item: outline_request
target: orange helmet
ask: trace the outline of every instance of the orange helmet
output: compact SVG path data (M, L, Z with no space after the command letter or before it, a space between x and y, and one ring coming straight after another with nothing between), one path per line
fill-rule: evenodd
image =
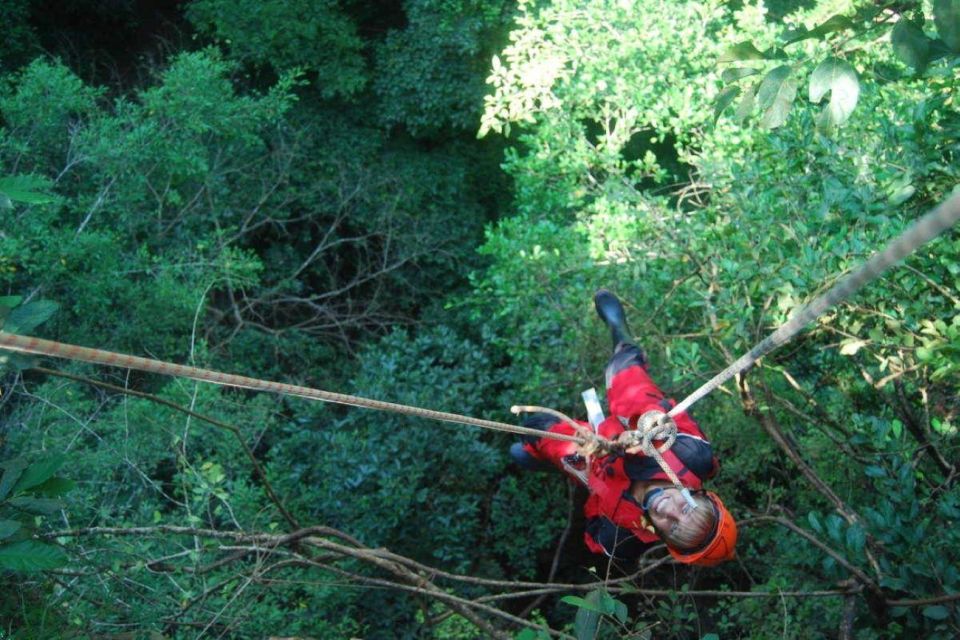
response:
M682 563L706 566L712 566L733 558L735 554L735 547L737 536L737 529L735 521L718 496L712 492L705 493L713 506L716 516L716 521L712 533L705 539L701 545L693 549L683 550L674 548L668 544L669 553L677 560Z

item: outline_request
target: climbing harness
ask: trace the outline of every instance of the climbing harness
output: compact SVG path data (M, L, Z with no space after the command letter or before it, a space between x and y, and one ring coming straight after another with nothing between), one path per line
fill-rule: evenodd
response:
M0 349L109 366L115 366L153 373L187 378L230 387L270 392L328 402L397 413L446 422L451 422L523 435L576 442L587 455L599 452L619 452L637 447L656 459L678 489L685 490L659 453L668 449L676 435L676 427L672 419L732 377L751 366L760 358L789 340L826 310L848 298L891 266L949 228L960 219L960 189L955 189L956 193L924 216L858 269L842 279L824 294L806 306L757 345L666 413L650 412L641 417L642 429L617 442L607 440L559 412L539 407L514 406L512 412L540 411L555 415L574 427L575 436L542 431L515 425L330 392L303 386L266 381L253 378L18 335L0 331ZM658 448L653 441L667 440ZM686 492L688 502L693 500Z

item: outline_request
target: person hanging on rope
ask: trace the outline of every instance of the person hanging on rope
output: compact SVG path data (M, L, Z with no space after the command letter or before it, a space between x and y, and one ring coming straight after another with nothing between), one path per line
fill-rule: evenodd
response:
M662 456L685 488L691 491L693 506L668 478L655 459L641 453L598 456L587 462L577 451L575 442L524 436L524 442L514 444L510 450L512 458L524 468L531 470L560 469L574 479L586 484L590 494L584 506L586 520L585 543L590 550L620 560L635 559L661 539L678 562L710 566L733 558L737 532L734 520L717 495L703 490L702 483L718 471L718 463L702 430L687 413L675 415L677 434L675 442ZM623 307L618 298L607 289L600 289L593 298L597 312L610 329L614 348L605 372L608 403L612 414L596 427L600 436L615 441L625 430L636 429L640 416L651 410L667 412L674 406L649 377L644 352L631 341ZM523 420L523 426L569 435L575 434L572 426L546 413L535 413Z

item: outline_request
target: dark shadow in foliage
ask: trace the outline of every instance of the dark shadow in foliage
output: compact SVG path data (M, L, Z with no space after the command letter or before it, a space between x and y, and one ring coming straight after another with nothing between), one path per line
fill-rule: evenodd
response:
M169 50L185 50L185 35L189 28L182 16L184 0L25 0L29 5L29 23L37 35L41 49L64 60L90 83L128 82L147 58L157 57L158 52Z

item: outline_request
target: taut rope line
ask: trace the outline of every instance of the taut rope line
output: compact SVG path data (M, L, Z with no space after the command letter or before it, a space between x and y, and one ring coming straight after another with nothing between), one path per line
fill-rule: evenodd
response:
M609 451L635 447L641 448L654 457L660 458L650 436L641 444L642 434L635 432L627 443L614 443L586 431L580 431L581 436L570 436L498 422L325 391L303 386L280 383L95 349L13 334L0 330L0 349L109 366L115 366L164 375L182 377L224 386L268 392L461 424L523 435L574 442L580 445ZM788 341L808 324L829 308L846 299L865 285L879 277L882 272L949 228L960 219L960 191L922 217L880 252L871 257L863 266L842 279L823 295L813 301L748 352L663 415L649 417L649 431L659 426L669 429L673 417L682 412L733 376L751 366L756 360ZM659 458L661 468L667 466Z
M882 272L902 259L955 224L960 218L960 189L954 195L926 214L879 252L875 254L857 270L847 275L823 295L807 305L752 349L687 397L668 412L667 416L673 417L687 409L730 378L746 369L763 356L790 340L809 323L813 321L829 308L845 300L867 284L879 277Z
M571 441L581 445L587 444L587 438L552 433L510 424L474 418L456 414L425 409L321 390L308 387L269 381L101 350L88 348L0 331L0 348L30 354L84 362L94 364L120 367L164 375L181 377L230 387L270 392L328 402L397 413L418 417L473 426L525 435Z

